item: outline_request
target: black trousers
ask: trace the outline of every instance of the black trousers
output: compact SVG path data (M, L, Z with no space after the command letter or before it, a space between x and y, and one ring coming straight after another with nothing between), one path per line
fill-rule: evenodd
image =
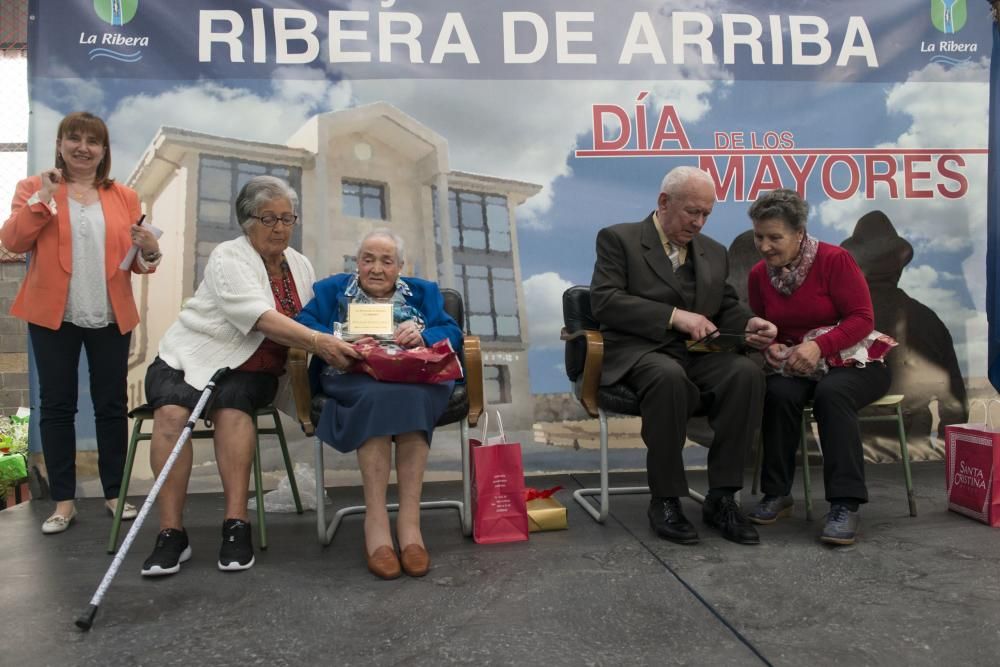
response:
M115 322L99 329L88 329L64 322L57 331L32 324L28 327L40 384L40 432L52 498L57 501L74 499L76 487L76 448L75 417L78 399L78 369L81 347L85 348L90 371L90 388L94 411L100 476L105 498L117 497L122 479L127 447L127 366L131 333L121 334Z
M707 415L714 432L708 456L708 488L742 488L745 455L754 439L760 421L764 390L764 375L757 365L745 357L730 353L715 353L676 358L663 353L655 352L644 355L623 380L639 395L642 421L641 434L647 449L647 474L652 497L677 497L689 495L682 457L688 419L697 411Z
M801 418L804 407L809 400L813 401L823 458L825 495L827 499L852 499L867 503L868 496L865 482L863 449L857 411L884 395L890 386L891 374L883 363L873 363L861 368L833 368L819 381L775 375L768 376L762 430L764 450L761 489L767 495L790 495L794 477L796 456L801 436Z

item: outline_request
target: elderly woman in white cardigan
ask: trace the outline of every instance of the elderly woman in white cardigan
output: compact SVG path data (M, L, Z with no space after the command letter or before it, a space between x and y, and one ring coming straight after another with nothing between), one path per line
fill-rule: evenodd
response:
M154 426L150 455L152 468L158 475L214 370L227 367L233 369L217 383L205 415L214 422L215 453L225 495L225 512L218 566L220 570L246 570L255 563L246 506L255 441L252 413L274 401L285 365L289 345L310 350L335 367L345 368L357 354L350 345L331 335L315 332L292 319L311 298L315 272L306 258L288 246L296 221L297 194L286 182L271 176L257 176L246 183L235 201L235 212L244 236L219 244L211 254L200 286L160 342L158 355L147 371L145 382L147 401L154 409ZM158 495L160 529L152 555L143 563L143 576L173 575L192 554L182 517L192 462L192 448L185 447Z

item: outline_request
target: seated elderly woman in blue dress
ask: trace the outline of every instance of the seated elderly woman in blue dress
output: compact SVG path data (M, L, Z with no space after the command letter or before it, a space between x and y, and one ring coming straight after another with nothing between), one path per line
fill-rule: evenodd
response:
M430 561L420 532L420 502L422 482L434 426L447 407L454 383L422 384L380 382L364 374L346 374L314 357L309 372L313 392L320 390L329 397L318 424L317 436L343 453L356 451L363 481L366 511L364 526L368 569L385 580L398 577L403 570L410 576L423 576L428 570ZM463 335L457 323L444 311L442 294L436 284L416 278L399 278L403 263L403 241L387 229L378 229L364 236L357 253L357 272L334 275L314 284L314 296L297 317L298 321L320 332L331 333L345 324L347 307L351 303L392 303L394 326L393 342L403 348L428 346L447 338L455 350L461 349ZM396 532L400 553L398 558L394 549L386 503L386 493L389 480L392 442L396 443L396 464L399 498Z

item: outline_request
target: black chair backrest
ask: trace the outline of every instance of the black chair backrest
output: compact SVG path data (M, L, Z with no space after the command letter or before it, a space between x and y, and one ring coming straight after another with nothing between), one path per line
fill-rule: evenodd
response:
M441 288L441 292L444 300L444 311L455 320L459 327L464 332L466 328L464 313L464 306L462 296L457 290L449 288Z
M563 295L563 317L566 330L571 334L581 330L599 330L599 324L593 316L591 309L590 294L590 287L577 285L567 289ZM566 341L565 350L565 364L567 376L571 382L575 382L583 371L586 352L586 343L582 337L575 340Z

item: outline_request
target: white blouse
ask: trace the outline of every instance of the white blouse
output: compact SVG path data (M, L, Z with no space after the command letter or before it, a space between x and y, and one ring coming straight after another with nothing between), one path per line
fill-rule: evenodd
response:
M115 321L108 297L105 270L105 220L100 200L86 206L70 200L69 215L72 232L72 273L70 279L68 296L63 320L84 328L102 328Z

